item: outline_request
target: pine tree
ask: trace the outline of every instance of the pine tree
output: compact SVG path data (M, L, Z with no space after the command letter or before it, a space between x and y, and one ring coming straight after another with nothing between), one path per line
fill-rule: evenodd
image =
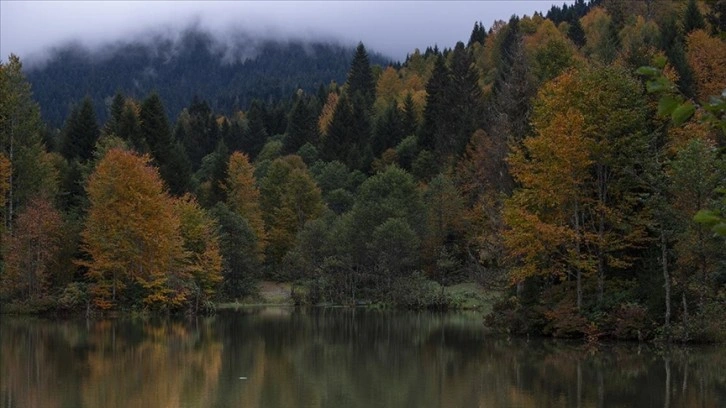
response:
M22 208L27 201L36 196L49 197L57 191L57 171L43 145L41 138L41 121L39 107L33 100L30 85L22 73L22 64L17 56L11 54L7 63L0 63L0 150L11 163L9 187L5 196L5 229L11 230L16 211Z
M683 18L683 30L686 35L690 33L695 30L705 29L705 20L698 7L696 0L689 0L686 6Z
M580 22L579 18L574 18L570 23L567 33L567 37L579 48L583 47L586 43L586 39L584 30Z
M407 93L403 103L402 113L402 129L404 136L410 136L416 134L417 129L418 125L418 121L416 109L411 92Z
M150 152L155 161L160 164L164 162L172 145L172 134L164 108L161 99L157 93L152 93L143 101L140 111L140 129L144 140L150 149Z
M466 47L470 47L476 43L483 45L487 37L487 33L481 21L475 22L475 24Z
M435 62L433 72L426 86L426 104L423 116L423 123L420 130L418 139L419 145L422 149L433 151L437 148L438 143L450 135L449 128L453 123L452 119L450 115L451 110L450 93L451 80L449 71L445 63L443 56L437 56Z
M288 154L295 153L306 143L316 144L318 137L318 128L317 119L312 108L308 105L311 103L301 96L295 103L289 116L284 143L283 153Z
M62 154L68 160L77 160L82 163L87 162L93 155L93 150L100 134L91 98L86 96L80 106L74 109L70 115L63 132Z
M400 111L395 101L388 105L388 107L377 121L371 145L372 152L375 157L380 156L385 150L398 144L405 136L403 126L403 122Z
M103 128L103 133L106 135L115 135L120 137L119 124L123 115L126 104L126 99L122 93L119 90L114 96L110 109L109 114L109 118Z
M118 124L118 132L117 136L126 141L131 148L137 152L142 154L150 152L150 149L145 139L141 129L141 124L138 112L133 103L129 101L127 101Z
M325 137L322 142L321 153L323 160L330 161L337 159L347 160L348 150L352 142L352 133L353 111L347 94L342 94L337 103Z
M150 149L152 157L159 168L159 172L169 188L174 194L179 195L186 191L191 174L191 167L185 151L181 146L174 142L162 102L158 94L153 93L142 102L140 114L140 132Z
M688 64L684 47L684 38L683 33L679 28L675 18L671 17L661 23L661 48L664 49L669 63L675 68L678 75L677 85L679 90L686 96L693 97L694 93L693 74L692 70Z
M456 119L453 134L449 135L447 142L441 144L446 146L443 153L458 156L464 152L466 145L474 131L480 126L483 109L482 91L478 84L479 75L476 70L472 56L465 48L463 43L457 42L451 56L451 84L449 101L453 104L449 107L452 111L451 117Z
M372 129L370 109L365 109L366 101L362 94L356 93L351 101L352 109L349 140L352 142L348 149L346 163L350 168L364 171L368 170L373 159L370 145L373 129Z
M356 49L348 75L347 84L347 93L349 98L353 99L356 93L360 93L365 104L364 107L367 111L372 107L376 96L375 83L366 50L363 44L360 42Z
M266 142L268 137L268 133L264 121L264 113L260 101L254 101L247 113L248 125L241 144L242 151L250 155L251 158L255 158L259 153Z

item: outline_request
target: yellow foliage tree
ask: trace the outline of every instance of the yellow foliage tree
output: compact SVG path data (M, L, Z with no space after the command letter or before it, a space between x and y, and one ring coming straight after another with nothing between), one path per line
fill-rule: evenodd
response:
M254 177L254 166L249 162L249 158L245 153L235 152L230 157L228 165L227 178L224 188L227 193L227 204L230 210L242 216L248 223L257 236L257 245L258 261L262 262L264 255L266 237L262 212L260 206L260 193Z
M328 96L326 103L322 109L318 120L318 124L321 135L326 136L331 122L333 118L338 103L339 95L335 92L331 92Z
M193 197L188 194L175 200L175 210L180 222L180 229L185 253L184 260L184 265L191 276L191 282L179 282L178 286L187 287L191 285L191 289L194 300L194 311L198 310L202 301L209 300L216 290L217 286L222 280L222 260L216 223L196 201Z

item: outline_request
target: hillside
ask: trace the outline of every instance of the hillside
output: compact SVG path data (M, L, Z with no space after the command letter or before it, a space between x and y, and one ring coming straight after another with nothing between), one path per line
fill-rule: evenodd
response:
M292 41L262 40L241 34L233 38L221 39L199 29L187 29L175 39L160 35L136 41L110 44L102 49L90 50L76 44L67 44L52 51L46 62L27 66L26 75L33 88L34 96L41 108L43 119L53 126L61 126L75 103L87 95L91 96L100 120L105 120L110 102L117 90L133 98L142 98L154 89L165 100L168 117L173 118L197 96L207 101L215 111L226 113L246 108L252 100L259 99L269 103L288 98L298 88L316 92L320 85L326 85L333 81L344 83L354 48L333 43ZM385 64L388 59L374 53L370 56L374 64Z

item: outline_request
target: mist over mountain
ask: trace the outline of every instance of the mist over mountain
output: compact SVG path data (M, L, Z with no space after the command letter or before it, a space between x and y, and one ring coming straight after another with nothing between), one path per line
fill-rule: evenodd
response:
M116 91L139 100L154 90L165 101L167 113L172 119L196 97L206 100L214 111L227 113L246 108L255 98L267 102L274 102L287 98L298 89L314 92L322 85L334 81L344 83L354 50L353 45L344 45L332 41L268 39L242 33L220 37L194 26L175 33L151 33L133 40L106 44L99 47L89 48L77 43L68 43L54 49L41 60L28 62L25 68L27 77L32 85L34 96L41 107L43 119L53 126L61 126L73 106L88 94L93 100L99 119L105 120L110 102ZM386 64L391 60L372 51L370 57L373 64Z

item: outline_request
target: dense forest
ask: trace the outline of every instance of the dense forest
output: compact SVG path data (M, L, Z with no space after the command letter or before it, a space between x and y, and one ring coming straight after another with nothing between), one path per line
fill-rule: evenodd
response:
M57 132L45 125L17 56L0 65L0 189L4 197L0 306L9 311L104 313L110 311L196 313L212 310L215 303L253 296L260 279L294 282L296 303L352 305L371 302L408 308L453 308L460 302L445 289L465 280L505 293L485 322L507 332L584 338L671 339L682 341L723 341L726 337L726 157L726 1L580 1L547 12L495 22L488 28L476 21L469 40L449 49L414 50L401 65L374 66L361 43L349 62L345 83L329 82L317 92L301 88L281 100L253 100L246 109L230 113L199 96L170 121L167 106L181 102L156 94L115 93L102 116L90 96L78 100Z
M96 48L88 48L76 43L69 43L54 49L43 59L26 65L25 73L32 86L34 99L42 108L42 119L53 127L61 127L75 104L86 96L91 98L99 121L106 121L109 115L108 108L116 92L122 92L128 97L141 99L154 90L163 98L167 116L174 118L197 97L205 100L216 113L228 115L240 110L247 110L251 102L256 99L269 103L280 102L290 97L298 88L311 93L333 81L344 83L354 48L333 43L273 40L266 40L242 33L221 38L192 25L177 36L148 33L134 40L121 41ZM389 60L373 52L370 57L373 64L386 64Z

